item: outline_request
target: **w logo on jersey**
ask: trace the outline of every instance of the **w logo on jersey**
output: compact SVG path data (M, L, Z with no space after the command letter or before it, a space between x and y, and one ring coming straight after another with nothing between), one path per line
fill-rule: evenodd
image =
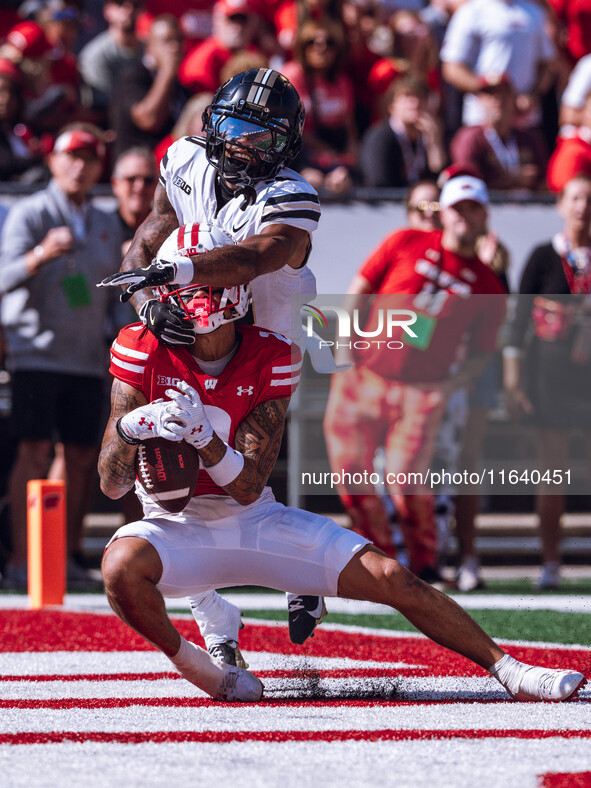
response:
M209 379L206 379L204 383L204 388L207 390L214 390L217 384L217 379L213 378Z
M254 386L252 385L247 387L239 386L237 388L237 396L242 396L242 394L246 394L251 395L254 393Z

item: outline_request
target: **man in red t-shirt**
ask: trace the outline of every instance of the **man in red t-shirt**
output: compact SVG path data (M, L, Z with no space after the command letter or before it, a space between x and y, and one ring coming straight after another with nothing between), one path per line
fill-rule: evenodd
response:
M425 580L437 580L437 543L432 501L427 485L400 484L400 474L425 473L429 466L440 421L450 392L472 381L483 369L496 346L497 333L505 311L504 289L493 272L476 257L475 243L486 227L488 196L484 182L471 176L461 176L447 181L440 196L442 231L401 230L391 234L365 262L351 285L349 309L362 308L368 294L375 294L362 341L352 341L355 367L333 378L325 422L326 442L332 469L353 474L372 470L376 450L384 445L386 485L395 502L399 521L409 552L411 569ZM375 518L376 511L366 511L368 496L376 497L373 487L342 488L340 492L349 511L361 508L355 525L363 532L366 518ZM414 338L403 328L388 331L387 320L379 333L379 317L389 308L409 310L417 316L412 326ZM388 544L388 523L372 524L372 537L382 548Z

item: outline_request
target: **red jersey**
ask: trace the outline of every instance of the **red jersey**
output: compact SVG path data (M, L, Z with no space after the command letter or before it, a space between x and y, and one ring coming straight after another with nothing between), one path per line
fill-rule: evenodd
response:
M561 130L556 142L556 146L549 160L546 175L548 185L551 191L560 192L571 178L580 173L591 176L591 131L585 127L564 126Z
M180 380L184 380L198 391L212 426L221 439L233 447L237 427L258 404L265 401L290 397L299 382L302 362L300 350L286 338L255 326L236 326L240 347L219 376L213 376L201 370L197 361L186 348L175 348L164 345L141 324L132 324L122 329L112 345L110 371L113 376L143 393L149 402L159 398L168 399L165 392ZM194 495L228 495L225 491L214 483L206 471L202 468Z
M442 231L401 230L390 235L367 260L359 272L371 285L373 293L384 296L374 300L369 317L364 327L365 332L375 330L380 326L378 310L397 309L411 310L417 314L417 321L408 327L419 336L413 339L403 328L394 327L389 333L385 317L383 331L370 338L360 337L353 348L356 362L387 379L409 382L436 382L446 378L465 339L468 350L473 353L492 352L496 349L497 334L505 314L505 291L497 276L476 257L466 258L444 249L441 242ZM392 342L392 347L385 347L383 340ZM402 349L395 344L402 341Z

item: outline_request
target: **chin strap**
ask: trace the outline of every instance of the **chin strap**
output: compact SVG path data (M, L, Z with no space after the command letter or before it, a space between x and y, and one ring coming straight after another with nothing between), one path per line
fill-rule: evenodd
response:
M243 211L250 205L254 205L256 201L256 193L255 189L251 186L242 186L235 194L236 197L243 196L243 201L239 209Z

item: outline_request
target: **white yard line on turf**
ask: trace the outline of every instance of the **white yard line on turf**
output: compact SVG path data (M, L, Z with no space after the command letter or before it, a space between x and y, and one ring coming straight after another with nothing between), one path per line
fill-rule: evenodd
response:
M455 595L453 599L465 609L544 610L573 613L591 613L591 595L516 595L488 594L469 596ZM276 593L226 593L222 591L222 595L243 610L269 610L286 611L285 595ZM330 598L327 602L330 612L354 615L386 615L392 613L392 609L386 605L335 598ZM67 594L64 607L70 611L112 612L103 594ZM27 609L29 605L27 595L0 595L0 609ZM183 599L166 599L167 609L181 610L189 604Z

